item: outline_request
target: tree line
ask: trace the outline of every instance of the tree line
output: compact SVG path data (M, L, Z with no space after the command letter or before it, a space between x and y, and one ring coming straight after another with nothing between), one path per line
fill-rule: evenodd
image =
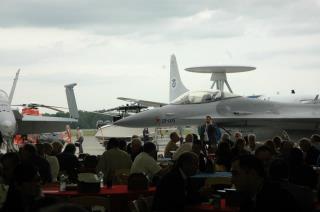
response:
M73 128L79 127L82 129L95 129L98 121L101 120L105 122L106 121L112 121L113 119L113 117L111 116L100 114L84 111L79 110L79 116L78 123L75 123L71 124L71 128L75 129ZM70 117L70 116L69 112L58 112L54 114L45 113L43 114L44 116L65 117Z

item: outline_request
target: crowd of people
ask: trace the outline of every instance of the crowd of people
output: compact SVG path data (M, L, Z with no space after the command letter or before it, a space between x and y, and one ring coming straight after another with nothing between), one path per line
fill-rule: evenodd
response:
M76 156L76 145L71 143L66 144L64 148L60 142L36 144L26 144L21 147L18 152L10 152L0 156L0 205L2 211L38 211L42 208L58 204L58 200L44 197L41 192L41 186L47 183L59 182L61 175L67 177L69 182L77 183L81 174L86 173L102 176L105 184L118 184L127 183L130 175L142 173L150 185L156 186L156 192L153 199L152 211L182 211L191 204L197 204L207 200L214 191L213 188L201 188L193 184L190 177L200 172L210 173L219 172L232 172L232 182L238 193L239 211L313 211L319 192L319 174L317 168L320 164L320 135L314 135L310 138L303 138L296 143L276 137L266 141L257 141L254 134L244 136L239 132L235 133L231 138L229 134L221 134L213 119L208 116L204 125L199 127L199 134L189 134L182 138L175 132L170 133L170 139L165 148L163 156L172 161L171 165L162 165L157 162L158 154L156 145L150 141L144 142L137 136L133 136L130 142L113 138L109 139L105 146L105 152L99 156L85 154L81 152ZM83 136L80 131L77 139L80 143Z
M320 165L320 135L315 134L308 138L302 138L298 142L294 142L276 137L266 141L256 141L256 137L253 133L243 137L240 132L236 132L231 139L230 134L224 134L220 137L212 118L208 116L204 125L199 128L200 139L195 135L187 135L184 142L181 146L176 145L179 141L175 132L170 135L171 140L166 146L164 154L178 161L180 156L185 152L191 152L197 155L196 160L198 165L197 169L203 172L209 172L224 171L232 173L232 183L239 193L239 205L240 211L314 211L314 202L318 199L319 193L319 172L317 167ZM183 191L185 192L183 201L173 201L173 196L178 195L175 191L163 192L161 188L157 190L155 206L161 209L160 211L170 210L175 206L175 210L182 211L186 204L194 202L189 200L197 200L201 196L201 192L190 191L186 188L190 186L186 180L186 184ZM171 185L178 184L178 179L172 179ZM180 181L187 175L182 174ZM159 203L159 199L166 200Z

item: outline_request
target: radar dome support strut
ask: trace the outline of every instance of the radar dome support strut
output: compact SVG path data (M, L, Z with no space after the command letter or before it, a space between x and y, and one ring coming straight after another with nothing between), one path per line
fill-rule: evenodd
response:
M228 88L228 89L232 94L233 92L227 80L226 73L212 73L211 77L211 81L213 81L213 83L211 87L212 90L216 84L217 90L219 90L223 91L224 89L224 85L225 83Z
M255 67L241 66L206 66L202 67L198 67L186 68L185 70L190 72L201 73L211 73L211 81L213 81L213 85L212 83L211 90L216 84L217 90L224 91L224 85L225 83L227 87L230 92L233 93L233 92L227 80L227 78L226 74L229 73L233 73L244 72L253 70L257 69Z

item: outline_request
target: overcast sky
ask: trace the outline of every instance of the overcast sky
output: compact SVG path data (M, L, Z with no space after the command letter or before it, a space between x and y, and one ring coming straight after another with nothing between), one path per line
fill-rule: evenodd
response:
M115 1L103 0L27 0L2 0L0 8L0 88L9 93L16 69L22 68L13 103L37 102L50 105L67 106L63 85L74 82L79 83L75 90L79 109L92 110L114 107L125 103L115 98L120 96L168 102L168 87L170 54L176 55L182 79L188 89L207 89L211 86L210 75L190 73L183 70L188 67L210 65L244 65L257 67L257 71L228 75L229 82L235 93L243 95L260 94L272 95L278 91L282 94L288 94L292 88L298 93L315 95L320 92L320 0L224 0L119 0Z

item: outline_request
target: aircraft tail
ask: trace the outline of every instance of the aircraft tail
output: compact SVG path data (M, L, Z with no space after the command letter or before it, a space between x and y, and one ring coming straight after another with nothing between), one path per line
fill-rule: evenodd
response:
M188 91L188 90L184 85L181 80L177 63L175 55L173 55L171 56L170 69L170 82L169 101L171 102L182 94Z
M66 93L68 104L70 116L72 118L78 119L79 117L78 109L77 106L74 92L73 87L77 85L78 84L75 83L71 84L65 85L66 91Z
M11 104L15 90L19 75L20 71L20 69L18 69L18 71L16 73L12 87L9 95L9 104Z

